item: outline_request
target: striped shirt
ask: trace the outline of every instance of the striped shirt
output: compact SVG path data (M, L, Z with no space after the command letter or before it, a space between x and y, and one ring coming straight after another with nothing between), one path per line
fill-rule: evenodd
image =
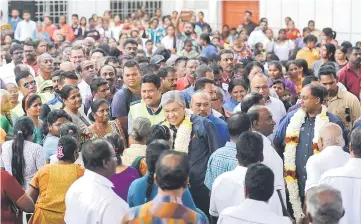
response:
M169 196L165 196L157 195L153 200L143 205L131 208L126 214L123 219L122 223L125 224L130 223L135 224L139 223L146 224L157 223L192 224L205 224L207 223L206 219L195 211L190 209L186 207L182 204L181 198L174 198Z
M225 146L216 150L211 156L208 161L207 169L204 183L210 191L212 188L212 186L216 178L223 173L229 171L234 170L234 168L238 165L238 161L236 157L237 150L236 149L236 143L231 142L227 142Z

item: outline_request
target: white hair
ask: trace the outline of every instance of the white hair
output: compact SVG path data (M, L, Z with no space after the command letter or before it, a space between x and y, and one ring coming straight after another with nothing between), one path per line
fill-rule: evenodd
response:
M343 133L341 127L335 123L329 122L322 126L320 130L319 131L319 137L322 138L323 142L323 145L328 146L338 146L343 147L345 146L345 142L343 137Z
M48 53L44 53L42 54L37 58L37 62L40 63L44 60L44 58L48 57L52 58L52 56Z
M185 99L183 93L177 90L173 90L175 91L171 91L164 93L161 99L161 105L163 106L167 104L169 104L175 102L181 105L186 105Z
M307 193L306 199L307 211L310 215L312 219L312 224L323 224L327 223L332 224L337 224L344 214L344 209L342 205L342 199L340 191L337 190L327 185L321 185L310 189Z

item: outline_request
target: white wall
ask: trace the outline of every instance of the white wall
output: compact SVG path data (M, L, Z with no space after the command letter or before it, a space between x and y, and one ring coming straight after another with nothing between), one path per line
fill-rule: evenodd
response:
M294 20L297 28L301 31L305 27L306 27L309 20L315 20L316 28L321 29L325 27L330 27L338 33L336 39L341 43L346 40L351 41L353 44L357 41L361 41L361 0L260 0L260 17L266 17L269 21L269 26L275 30L275 31L281 28L285 28L284 18L288 16Z

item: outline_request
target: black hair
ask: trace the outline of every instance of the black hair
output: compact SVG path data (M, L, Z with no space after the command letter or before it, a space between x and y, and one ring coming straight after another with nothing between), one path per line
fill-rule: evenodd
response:
M67 100L70 95L71 91L74 90L79 90L79 88L77 86L73 85L66 85L66 87L65 85L59 93L60 96L62 100Z
M154 44L152 43L154 42L150 39L148 39L145 43L145 44L150 43Z
M75 138L71 136L67 135L59 138L57 149L57 158L60 160L65 161L69 161L74 162L75 160L74 156L74 152L78 150L79 148L79 144L76 138Z
M331 65L325 65L325 64L321 66L318 72L318 75L320 79L322 75L323 76L330 76L330 75L334 77L336 79L337 77L336 72L336 68Z
M241 134L237 140L236 145L237 152L236 155L239 165L246 167L253 163L261 162L262 161L263 153L263 139L261 135L255 132L251 131L246 131Z
M25 114L27 114L26 110L37 100L40 99L41 102L41 97L39 95L31 93L30 93L25 96L24 97L22 100L22 108Z
M249 81L248 76L251 71L254 67L260 67L264 73L264 68L262 64L262 63L255 61L251 61L253 62L248 63L244 69L243 73L242 74L243 80L247 86L250 86L250 79Z
M106 56L105 59L104 64L107 65L110 63L116 64L114 63L119 63L119 59L115 56Z
M346 41L342 42L343 43L339 46L343 47L346 47L346 49L352 47L352 43L348 41Z
M150 83L154 84L154 85L158 90L161 86L161 81L159 77L155 75L151 74L150 74L142 76L141 85L144 83Z
M89 119L94 122L95 120L94 115L97 111L101 105L106 104L107 104L109 108L109 102L107 100L103 99L98 99L94 101L93 101L91 105L91 111L92 111L89 115Z
M80 134L79 130L75 124L70 122L66 123L65 123L60 126L59 131L60 137L68 135L73 137L77 139L79 139Z
M286 87L283 81L279 79L276 80L275 79L272 85L273 86L277 84L281 84L283 87L283 89L286 89Z
M203 77L203 78L198 79L195 83L194 86L194 92L199 91L197 90L202 90L204 89L206 84L214 84L214 81L211 79Z
M140 67L138 63L134 60L130 60L124 63L124 69L125 67L130 68L136 66L138 70L139 71L140 71Z
M142 74L152 74L157 73L160 67L159 65L153 64L144 64L146 65L142 65L140 68L141 75Z
M108 84L108 81L101 77L98 77L93 79L91 84L90 85L91 92L93 95L98 91L99 87L103 85Z
M313 76L308 76L303 79L302 83L302 87L306 86L306 85L310 84L314 81L319 81L319 79L315 76L311 75Z
M124 67L124 64L126 61L133 60L133 57L129 55L121 55L119 58L119 63L122 68Z
M242 133L246 131L250 130L251 126L251 121L249 117L246 113L240 111L235 113L234 113L228 118L227 123L228 129L230 136L234 138L238 138L240 135Z
M309 35L303 39L303 41L306 45L308 42L312 42L317 43L318 41L317 37L311 34Z
M30 72L28 71L24 71L20 72L20 74L16 76L15 80L18 86L19 86L19 83L21 79L26 78L29 76L32 76Z
M104 49L100 48L96 48L96 49L91 50L90 55L89 53L90 56L94 53L98 52L102 54L103 54L104 58L107 54Z
M188 60L188 58L184 56L182 56L178 57L175 61L174 67L175 66L176 68L177 65L183 61L187 62Z
M336 34L338 34L330 28L328 27L324 28L322 31L325 35L326 36L331 38L334 39L336 38Z
M170 57L171 55L170 50L169 50L162 46L161 46L157 48L153 55L153 56L158 55L159 55L163 56L165 61L167 61Z
M208 44L210 44L211 40L210 39L210 35L205 33L203 33L200 35L200 39L203 40Z
M118 58L121 54L120 50L118 48L114 47L110 47L108 55L110 57L114 57Z
M157 183L160 189L165 190L175 190L181 188L187 188L187 182L189 175L190 171L190 167L187 154L183 152L173 151L169 150L162 153L157 161L156 166L156 177ZM172 157L172 162L174 163L169 164L166 158L168 157Z
M293 63L298 67L302 67L303 69L303 75L304 77L312 75L312 70L309 70L308 68L308 64L306 60L302 59L296 59Z
M19 44L15 44L11 46L9 50L10 55L12 56L15 51L18 50L23 50L23 46Z
M311 94L312 96L320 99L320 103L322 103L324 100L325 93L327 92L326 88L320 85L312 84L312 83L306 86L306 87L310 88L311 92Z
M210 67L213 71L213 74L216 75L221 75L221 74L223 70L221 66L219 64L215 63L211 63L210 66Z
M304 27L302 31L303 33L308 32L311 30L307 27Z
M312 20L309 20L308 23L309 26L312 22L314 24L316 23Z
M72 14L72 17L76 17L78 19L79 18L78 14Z
M138 56L133 59L139 64L144 63L150 64L149 63L149 58L148 58L144 56Z
M49 130L49 126L52 126L58 119L63 118L67 119L68 121L72 122L72 118L63 110L56 109L51 111L50 111L48 115L47 114L46 122L43 127L43 133L45 137L48 134Z
M244 14L248 13L248 15L249 13L251 17L252 16L252 12L247 10L247 12L246 10Z
M103 160L111 160L112 154L113 149L112 146L107 140L103 139L96 139L92 140L89 140L84 143L82 147L82 156L84 164L84 167L89 170L94 171L99 168L103 168Z
M245 180L245 187L247 191L247 197L254 200L266 202L266 204L273 194L274 190L274 174L270 168L265 165L260 163L256 163L249 166L246 173Z
M259 42L255 44L255 48L258 52L258 48L261 46L263 46L263 43ZM281 28L281 30L282 30L282 29Z
M327 52L327 57L329 61L333 61L334 63L335 59L335 56L336 48L334 44L328 43L322 46L325 47Z
M138 46L138 42L134 39L133 38L129 38L124 42L123 47L124 47L129 44L136 45Z
M165 79L168 75L168 73L173 72L175 73L176 71L176 69L172 67L165 66L165 67L160 68L157 73L157 76L163 79Z
M278 61L272 61L268 63L268 68L271 66L275 66L280 73L283 78L282 68L282 64Z
M29 137L33 135L35 125L33 121L30 117L24 116L18 118L14 126L13 130L14 136L13 140L12 145L11 144L12 149L11 168L12 174L19 183L20 185L24 187L25 182L24 178L25 172L25 167L24 148L25 142Z
M354 156L358 158L361 158L361 127L357 127L359 128L354 129L351 134L350 141Z
M255 105L259 105L259 102L263 99L264 99L263 95L258 93L252 93L254 92L247 94L243 99L241 106L241 111L247 113L250 108Z
M228 91L231 94L233 90L235 87L240 85L241 86L245 89L245 93L246 92L248 91L248 87L244 82L243 80L237 79L233 79L229 82Z
M117 74L117 70L113 65L107 64L105 64L101 66L98 71L98 77L101 77L101 71L104 67L109 66L113 69L115 76Z
M153 126L152 126L146 139L146 145L148 145L152 142L157 139L162 139L166 141L169 141L171 137L171 133L170 130L167 126L161 125L155 125Z
M121 156L123 155L124 149L124 139L119 134L115 133L111 133L104 136L104 138L110 142L114 149L117 160L117 165L121 165L122 163Z
M138 53L145 55L146 55L146 52L142 49L137 49L136 52L136 54L140 54Z
M60 72L59 83L62 84L64 83L62 82L66 79L78 80L78 77L75 72L62 72L61 74Z
M230 54L234 55L234 54L231 50L226 49L222 50L221 50L219 54L217 55L221 58L223 54Z
M349 53L349 54L353 52L351 51L357 50L361 50L361 48L357 47L351 47L347 49L347 53Z
M149 174L147 181L147 185L145 202L148 202L149 199L153 188L154 180L154 176L156 163L158 159L162 153L163 152L167 150L171 150L168 142L164 140L159 139L153 141L149 144L147 145L146 154L146 162Z
M26 46L30 46L34 47L35 50L36 46L35 43L31 40L27 40L29 41L25 41L23 45Z

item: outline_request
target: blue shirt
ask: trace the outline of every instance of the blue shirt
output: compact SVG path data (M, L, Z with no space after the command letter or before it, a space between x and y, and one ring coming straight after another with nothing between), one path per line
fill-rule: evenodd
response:
M148 173L144 176L138 179L134 180L131 184L129 188L127 199L127 201L129 205L129 207L133 207L141 205L146 203L145 199L146 197L146 189L147 191L149 173L147 172ZM182 196L182 201L185 206L193 210L197 210L192 197L187 187ZM149 201L153 200L156 196L158 191L158 186L155 184L153 184L152 191L150 195Z
M185 98L186 104L189 105L190 105L191 99L195 92L194 87L194 85L191 86L187 88L182 91Z
M315 117L311 118L306 117L305 121L301 127L299 138L299 142L297 146L296 153L296 171L298 180L300 196L305 196L305 184L307 177L306 168L306 164L309 157L313 155L312 145L312 141L314 136ZM286 130L291 118L299 110L294 110L281 120L277 131L274 140L274 144L277 149L284 149L285 143ZM343 133L347 133L341 120L336 116L332 114L327 112L327 116L329 117L330 122L338 124L342 129ZM346 136L345 141L346 142L347 137Z
M228 111L233 112L234 108L240 103L231 97L230 99L226 101L223 105L223 108Z
M216 127L218 136L217 135L218 144L219 146L223 146L227 143L226 142L230 140L230 136L228 130L227 123L223 120L214 116L212 112L211 114L208 118L215 126Z
M217 149L211 156L208 162L206 174L204 183L210 191L214 182L217 177L223 173L234 170L234 168L238 165L238 161L236 157L237 150L236 149L236 143L232 142L227 142L224 147Z
M208 45L204 48L202 50L200 55L202 56L206 56L207 57L211 55L217 55L217 49L214 45L210 44Z
M15 32L17 25L20 21L21 21L23 20L19 17L15 20L11 17L9 17L9 22L12 32Z
M352 131L361 126L361 120L360 120L355 123L353 128Z
M140 94L136 94L132 93L129 89L125 88L122 88L115 93L111 106L111 113L113 118L115 119L121 117L128 116L129 111L130 107L130 103L140 100L141 98Z
M55 136L54 136L49 133L46 137L43 146L43 148L45 159L50 160L50 156L56 154L57 152L57 147L59 139L59 137Z

